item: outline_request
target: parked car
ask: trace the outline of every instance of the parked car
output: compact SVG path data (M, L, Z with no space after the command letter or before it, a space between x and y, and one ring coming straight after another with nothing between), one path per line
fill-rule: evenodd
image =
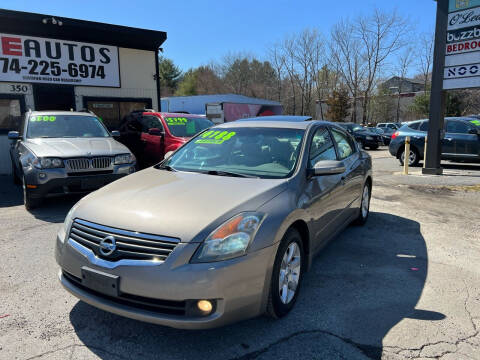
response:
M23 186L25 208L32 209L38 206L45 197L56 196L65 194L89 192L135 171L135 158L127 148L112 137L120 135L115 132L109 133L102 123L94 114L86 112L46 111L41 112L33 111L26 114L20 132L10 131L7 136L12 142L10 150L14 182Z
M368 128L369 130L374 132L378 135L381 135L384 145L389 145L392 136L395 131L396 131L389 127L382 128L376 127L372 127L374 128Z
M445 119L444 129L446 134L442 140L442 152L441 159L448 160L464 161L475 162L480 161L480 124L477 119L462 117L451 117ZM411 137L410 146L409 165L414 166L418 165L419 161L423 160L425 137L427 136L429 121L427 119L410 122L402 127L392 135L392 140L389 147L390 154L398 158L402 166L404 161L404 148L406 135Z
M133 112L124 119L120 127L121 136L120 141L132 150L138 161L141 168L146 167L156 164L162 160L167 152L175 150L182 145L199 132L215 125L203 115L198 115L179 113L170 113L156 112L153 110L143 110Z
M346 130L359 142L363 149L368 147L373 150L378 149L379 146L383 145L383 140L381 135L379 135L372 131L358 124L352 123L335 123L342 127Z
M159 164L109 185L78 202L68 214L56 240L56 260L60 267L59 279L64 288L80 299L103 310L139 320L180 328L192 329L211 328L259 315L266 312L274 317L282 317L292 309L298 296L305 273L311 265L314 255L352 221L361 225L367 221L372 184L371 156L363 151L347 132L332 123L317 121L295 122L262 121L236 122L220 124L196 136Z

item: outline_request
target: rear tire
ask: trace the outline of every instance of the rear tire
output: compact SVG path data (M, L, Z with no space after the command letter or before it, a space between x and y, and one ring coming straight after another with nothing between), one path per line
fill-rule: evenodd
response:
M25 207L27 210L31 210L36 208L41 204L42 200L41 198L33 198L30 191L26 186L26 184L25 177L23 177L23 182L22 186L23 186L24 199L24 203Z
M299 294L306 262L304 252L302 239L298 231L294 228L290 228L283 237L278 249L273 268L267 307L267 314L273 318L280 318L288 314L293 307Z
M415 148L410 148L409 165L410 166L415 167L413 166L417 166L420 160L418 152ZM404 164L404 148L400 150L399 159L401 165L403 166Z

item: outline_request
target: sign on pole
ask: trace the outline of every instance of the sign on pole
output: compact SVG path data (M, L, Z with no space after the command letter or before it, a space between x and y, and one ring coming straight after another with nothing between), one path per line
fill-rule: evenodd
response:
M447 28L445 55L445 61L443 90L480 87L480 0L449 0L449 10Z

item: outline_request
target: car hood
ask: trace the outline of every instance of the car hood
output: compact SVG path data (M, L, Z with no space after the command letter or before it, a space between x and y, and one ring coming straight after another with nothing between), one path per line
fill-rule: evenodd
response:
M201 242L218 226L226 220L243 211L254 211L287 188L287 179L265 179L218 176L187 172L172 172L153 168L149 168L114 182L87 196L79 202L73 216L92 222L121 229L178 238L183 242Z
M59 157L64 158L84 156L114 155L122 153L130 153L127 147L110 137L105 138L43 138L29 139L24 142L25 146L31 150L37 157Z

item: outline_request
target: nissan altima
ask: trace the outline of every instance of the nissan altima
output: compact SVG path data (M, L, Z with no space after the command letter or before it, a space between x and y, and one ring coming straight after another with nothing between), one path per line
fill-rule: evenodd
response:
M130 318L178 328L199 329L216 327L266 313L275 318L285 316L293 307L299 295L303 278L317 252L352 222L361 225L367 221L372 187L371 158L346 131L334 124L320 121L283 122L257 121L224 123L202 132L157 165L114 182L80 200L69 212L56 238L56 260L60 267L59 278L65 289L80 299L98 308Z

